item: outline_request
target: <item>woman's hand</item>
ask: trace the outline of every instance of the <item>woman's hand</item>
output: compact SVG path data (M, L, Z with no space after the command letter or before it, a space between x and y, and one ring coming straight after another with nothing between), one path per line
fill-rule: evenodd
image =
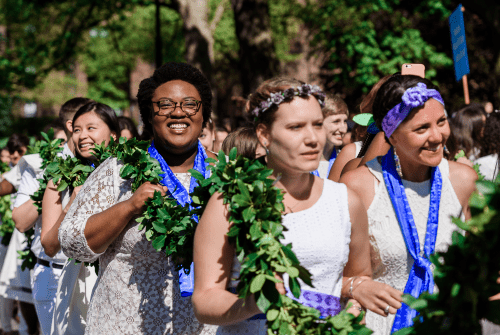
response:
M348 310L347 308L347 312L355 316L355 317L359 316L359 315L363 309L358 301L357 301L353 299L349 299L347 302L346 306L352 305L351 306ZM365 318L364 317L360 324L365 324Z
M286 295L286 290L284 285L284 281L282 275L282 273L275 273L275 279L276 277L279 281L280 279L280 283L275 283L276 290L277 290L279 294L284 295Z
M386 317L389 314L396 314L397 310L401 307L402 297L402 292L395 289L386 284L381 283L371 280L366 280L359 284L352 292L352 298L358 301L363 307L372 311L373 312ZM389 305L388 312L390 313L385 313Z
M168 189L167 187L160 185L151 184L150 182L146 182L139 187L133 194L131 198L128 200L129 206L130 204L132 210L132 214L139 215L143 213L145 203L149 198L153 198L155 190L156 191L160 192L162 196L166 196L165 195Z

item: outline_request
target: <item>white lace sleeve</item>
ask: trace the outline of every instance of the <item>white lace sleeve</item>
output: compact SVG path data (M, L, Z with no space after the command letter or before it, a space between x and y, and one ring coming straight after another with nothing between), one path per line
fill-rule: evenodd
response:
M95 261L101 254L94 253L88 245L84 233L85 226L90 216L101 212L116 204L115 187L115 179L118 175L117 166L117 162L115 158L109 158L98 167L89 177L76 197L59 229L59 240L63 251L66 256L82 261L91 262Z

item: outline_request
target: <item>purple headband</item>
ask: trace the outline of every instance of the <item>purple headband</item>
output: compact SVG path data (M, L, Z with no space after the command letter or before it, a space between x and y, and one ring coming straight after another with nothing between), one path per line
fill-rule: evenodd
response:
M408 88L402 96L402 102L392 108L382 120L382 128L388 138L392 135L392 134L413 109L424 105L426 101L432 98L438 101L444 106L444 102L439 92L434 89L428 89L425 83L419 83L414 87Z

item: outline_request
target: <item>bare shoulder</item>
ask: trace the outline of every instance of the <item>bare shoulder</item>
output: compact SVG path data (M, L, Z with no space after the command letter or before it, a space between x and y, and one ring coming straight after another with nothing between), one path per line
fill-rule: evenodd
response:
M343 183L347 186L348 190L355 192L362 201L365 211L369 208L373 200L375 195L375 191L374 182L375 178L369 170L365 164L361 166L344 174L343 174L339 182Z
M356 154L356 144L354 143L350 143L345 146L342 149L339 154L339 158L341 155L348 158L348 160L354 159Z
M358 191L363 191L366 187L366 185L373 185L373 181L374 177L371 173L366 165L363 165L353 170L349 171L342 175L339 182L345 184L349 188L359 193Z
M449 162L450 179L455 192L461 201L461 203L463 199L468 199L469 197L475 189L475 183L478 178L477 174L474 169L464 164L452 161Z

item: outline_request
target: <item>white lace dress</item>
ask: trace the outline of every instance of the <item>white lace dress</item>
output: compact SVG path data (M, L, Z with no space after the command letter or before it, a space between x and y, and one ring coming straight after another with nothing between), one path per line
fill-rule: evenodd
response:
M99 258L100 268L98 279L88 312L86 334L95 335L127 334L131 335L144 334L210 334L213 327L201 324L195 319L190 298L181 298L178 281L178 272L174 270L174 263L162 252L156 252L142 231L138 231L138 224L133 218L120 235L107 249L104 253L96 254L89 247L84 235L85 226L89 217L131 197L131 181L120 178L119 171L123 165L114 158L110 158L103 163L90 175L77 196L60 227L59 238L64 253L70 257L89 262ZM178 178L183 181L190 178Z
M381 165L376 158L366 164L378 181L378 185L375 186L375 198L368 209L369 231L371 247L371 260L374 280L387 284L400 291L404 290L414 260L408 252L383 178ZM457 217L461 215L462 207L456 195L449 178L449 168L448 161L443 159L439 166L443 181L439 213L439 223L435 250L441 252L446 251L451 242L452 233L459 230L456 225L451 222L451 217ZM430 180L419 183L403 180L407 197L412 211L419 238L421 251L424 245L430 200ZM386 318L372 312L368 311L366 317L366 326L374 331L373 335L386 335L390 334L395 315L391 314Z
M294 251L302 265L311 272L314 289L301 282L301 289L340 297L342 285L343 270L348 260L351 231L351 227L346 186L329 180L324 180L324 186L321 196L313 206L303 211L288 214L283 216L283 225L289 230L284 232L285 239L281 241L285 245L291 243ZM266 319L261 320L247 320L231 326L220 326L217 331L217 335L238 335L242 334L263 335L268 334L265 325ZM236 257L234 257L230 287L237 288L240 265ZM285 276L285 287L289 283Z

